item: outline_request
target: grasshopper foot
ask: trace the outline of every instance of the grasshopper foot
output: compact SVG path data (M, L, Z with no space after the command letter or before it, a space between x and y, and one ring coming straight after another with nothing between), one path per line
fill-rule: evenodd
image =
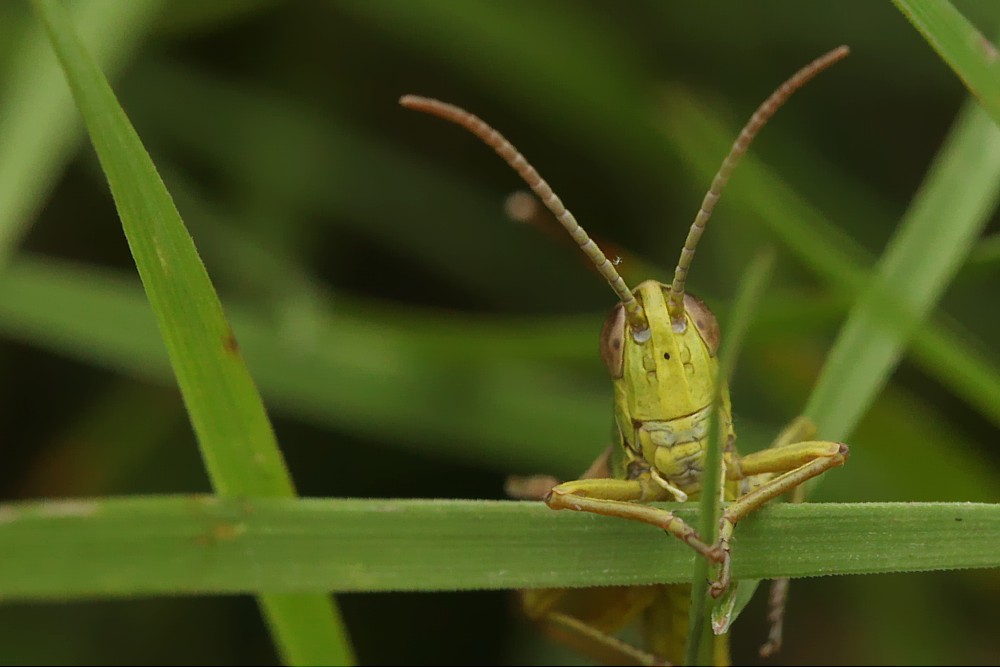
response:
M729 588L731 581L731 556L730 552L727 548L716 545L713 549L721 553L720 568L719 579L710 585L709 592L712 597L718 599Z

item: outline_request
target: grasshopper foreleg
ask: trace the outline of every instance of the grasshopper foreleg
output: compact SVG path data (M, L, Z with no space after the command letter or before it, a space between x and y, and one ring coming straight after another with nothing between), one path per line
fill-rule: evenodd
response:
M720 521L719 540L713 547L713 557L722 563L719 579L711 585L711 594L716 598L725 591L731 580L731 542L735 525L746 516L769 501L798 487L806 481L834 467L845 464L848 454L848 446L841 443L822 441L809 441L781 445L740 457L733 457L727 466L727 479L738 480L767 473L782 473L777 477L764 482L727 506Z
M651 480L646 484L639 480L605 479L583 479L560 484L553 488L545 501L552 509L569 509L635 520L658 527L682 540L703 556L718 562L722 560L723 554L706 544L691 525L670 511L644 504L662 498L662 489Z

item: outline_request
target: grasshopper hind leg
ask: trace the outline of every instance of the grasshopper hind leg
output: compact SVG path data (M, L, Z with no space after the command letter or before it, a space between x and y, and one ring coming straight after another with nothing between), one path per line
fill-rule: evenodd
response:
M505 492L508 497L519 500L528 500L545 501L554 487L560 485L560 480L552 476L546 475L517 476L512 475L507 478L505 485ZM612 478L610 459L613 453L613 446L609 446L578 479Z
M522 606L527 616L540 625L550 638L605 664L636 665L671 665L662 656L642 649L615 635L649 609L662 595L664 586L636 586L632 587L606 587L583 589L540 589L523 591L521 595Z
M790 579L786 577L771 581L768 599L768 612L767 617L769 628L767 639L758 652L761 657L771 657L780 651L783 641L783 625L790 584ZM779 447L801 441L813 439L816 435L817 430L814 423L806 417L800 416L784 429L772 447ZM805 499L805 487L801 485L795 488L790 503L802 503Z
M767 618L769 625L769 630L767 640L759 649L759 655L766 658L774 655L781 650L783 636L783 622L790 580L782 577L771 582L768 601L769 611Z
M588 589L540 589L521 591L521 606L527 616L542 626L546 633L555 640L607 664L654 665L671 665L662 655L675 655L671 652L660 653L659 649L665 646L662 626L658 631L652 627L662 624L653 618L666 614L664 586L644 586L640 587L608 587ZM565 487L556 478L546 475L510 476L505 485L506 495L517 499L550 501L555 487ZM645 615L647 638L658 637L660 641L653 648L655 652L643 650L614 635L641 614ZM611 459L614 447L608 447L575 483L588 480L592 483L612 482ZM682 632L679 646L683 647L684 636ZM680 609L686 609L686 600Z

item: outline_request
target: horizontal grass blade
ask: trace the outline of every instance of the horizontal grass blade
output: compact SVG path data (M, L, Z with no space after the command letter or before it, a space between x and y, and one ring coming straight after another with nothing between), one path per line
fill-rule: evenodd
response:
M694 552L681 542L645 525L573 512L553 512L541 503L449 500L226 499L204 496L157 496L151 497L9 504L0 509L0 600L70 599L164 594L291 593L326 591L417 591L629 584L689 581ZM1000 505L964 503L867 503L863 504L783 504L762 509L740 525L734 567L739 579L1000 567ZM687 520L697 522L697 510L691 505L665 504Z

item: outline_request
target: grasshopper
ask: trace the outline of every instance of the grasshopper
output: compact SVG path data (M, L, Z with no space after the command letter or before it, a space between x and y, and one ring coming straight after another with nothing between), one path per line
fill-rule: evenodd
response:
M630 289L609 260L541 176L512 144L480 118L456 106L411 94L399 99L402 106L434 115L460 125L496 151L519 175L561 224L613 289L619 300L605 322L600 337L600 355L614 385L614 442L578 480L560 483L549 476L510 479L507 492L516 498L544 500L549 507L596 513L648 523L679 538L704 557L719 565L718 577L708 589L715 598L723 594L731 584L731 548L735 524L768 501L800 487L807 480L846 462L849 448L841 443L814 440L815 428L805 417L794 420L768 449L742 456L737 453L726 377L717 379L720 332L716 317L704 303L686 291L686 280L698 242L727 181L758 131L795 90L850 52L844 45L821 56L797 72L763 102L740 133L718 171L688 233L670 286L650 279ZM668 659L678 663L688 625L689 585L652 585L571 590L551 588L523 592L524 610L556 637L607 661L659 665ZM672 500L681 502L699 497L711 412L717 409L725 440L723 459L725 506L715 544L707 544L693 527L672 512L649 503ZM788 580L779 580L772 592L771 633L761 653L768 654L780 647L782 610ZM642 614L647 648L641 649L613 636ZM714 648L717 663L729 662L727 635L718 637Z

